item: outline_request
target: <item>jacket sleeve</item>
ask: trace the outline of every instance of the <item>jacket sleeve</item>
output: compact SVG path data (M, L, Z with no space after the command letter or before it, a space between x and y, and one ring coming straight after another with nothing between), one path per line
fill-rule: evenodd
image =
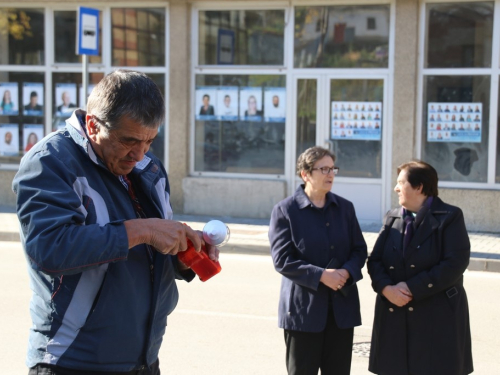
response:
M296 284L309 288L313 290L317 290L319 286L321 277L324 269L306 262L298 258L292 238L290 219L283 211L282 205L276 205L273 209L271 216L269 231L269 238L271 246L271 254L276 271L289 279Z
M21 238L31 265L36 270L52 275L75 274L104 263L126 260L128 254L128 238L123 221L109 222L109 217L106 210L102 223L85 225L86 211L85 207L73 186L76 177L63 160L43 149L23 160L19 170L13 181L13 188L17 196L17 210L21 228ZM89 196L86 204L94 204Z
M463 213L459 208L455 208L455 210L450 216L449 220L445 220L443 224L443 228L441 232L442 240L438 242L442 245L442 249L435 249L442 254L440 262L430 268L415 275L406 282L413 295L413 299L417 301L426 298L443 291L451 287L461 278L469 263L470 253L470 243L464 220Z
M380 294L387 285L393 285L394 283L388 272L386 270L383 263L383 256L386 240L388 236L388 232L392 229L385 224L380 231L374 246L373 250L368 258L367 265L368 272L372 281L372 287L375 292ZM384 222L386 224L389 212L384 216Z
M351 246L349 253L349 259L341 266L348 271L351 277L348 281L349 285L362 279L363 277L361 271L366 261L367 255L367 246L356 216L354 206L350 203L351 207L349 221L350 221L349 226L351 238L350 240Z

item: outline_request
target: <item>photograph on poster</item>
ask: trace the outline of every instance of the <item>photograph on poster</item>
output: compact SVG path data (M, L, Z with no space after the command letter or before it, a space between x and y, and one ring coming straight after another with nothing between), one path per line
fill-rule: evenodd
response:
M382 102L340 102L333 101L331 105L331 139L367 140L381 141L382 121L381 114Z
M286 118L286 89L283 87L264 87L264 122L285 122Z
M221 86L217 88L216 101L216 117L218 120L229 121L234 121L238 120L238 86Z
M12 115L13 116L19 115L19 102L18 104L19 93L18 82L0 82L0 115L8 116Z
M19 128L17 124L0 124L0 155L5 156L15 156L19 155Z
M427 127L427 142L461 142L480 143L482 130L482 103L476 102L471 103L449 102L444 103L436 102L428 102Z
M240 90L240 98L239 115L241 120L246 121L262 121L262 88L258 87L242 87Z
M43 83L36 83L24 82L22 95L23 99L22 101L23 105L23 115L28 116L43 116L44 96L44 87Z
M84 100L84 92L83 85L79 85L79 108L85 109L86 111L86 104ZM90 94L95 86L95 84L89 84L87 88L87 99Z
M64 116L69 117L76 108L77 89L76 84L70 83L57 83L55 87L55 94L56 112L57 116Z
M195 93L195 104L196 112L195 116L196 120L215 120L216 107L217 99L217 91L218 87L208 86L197 86Z
M23 149L26 153L40 140L43 138L43 125L39 124L24 124L23 129Z

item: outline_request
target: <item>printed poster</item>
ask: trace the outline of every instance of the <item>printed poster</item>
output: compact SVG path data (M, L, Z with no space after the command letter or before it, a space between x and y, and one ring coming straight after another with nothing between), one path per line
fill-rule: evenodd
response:
M76 84L72 83L57 83L55 86L55 92L56 114L58 116L69 118L72 113L77 107L77 89Z
M19 95L18 82L0 82L0 115L9 116L15 116L19 115L19 105L18 101Z
M330 139L359 140L373 140L380 141L382 129L382 102L359 102L333 101L331 111L331 128Z
M25 124L23 127L23 151L27 152L40 140L43 138L43 125L39 124Z
M216 117L218 120L229 121L238 121L238 86L221 86L217 88L216 101Z
M16 124L0 124L0 155L5 156L17 156L19 153L19 126Z
M23 91L22 95L23 99L23 114L26 116L35 116L39 117L43 116L44 102L44 83L37 83L23 82Z
M483 114L482 103L475 102L469 103L454 103L428 102L427 127L427 142L460 142L481 143L482 121Z
M210 86L197 86L195 93L195 105L196 111L195 116L196 120L216 120L215 112L216 114L217 93L218 87Z
M286 89L283 87L264 87L264 122L285 122L286 118Z
M262 121L262 117L263 113L262 108L262 88L258 87L242 87L240 90L240 101L239 112L240 120L257 122Z

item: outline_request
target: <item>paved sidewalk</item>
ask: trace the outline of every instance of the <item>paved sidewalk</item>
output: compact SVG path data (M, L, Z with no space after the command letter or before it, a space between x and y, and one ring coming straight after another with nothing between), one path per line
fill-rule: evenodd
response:
M217 219L225 222L230 229L231 234L230 241L220 251L224 253L262 254L270 254L270 249L268 239L268 221L255 219L239 219L228 217L223 217L213 218L201 216L185 215L175 215L174 219L184 222L194 229L201 230L206 222L212 219ZM468 269L478 271L483 271L500 272L500 233L490 233L470 232L469 235L471 243L471 258ZM0 213L0 241L19 241L19 224L15 213L8 212ZM373 248L373 245L377 237L377 233L379 228L373 225L362 225L363 234L367 243L369 251Z

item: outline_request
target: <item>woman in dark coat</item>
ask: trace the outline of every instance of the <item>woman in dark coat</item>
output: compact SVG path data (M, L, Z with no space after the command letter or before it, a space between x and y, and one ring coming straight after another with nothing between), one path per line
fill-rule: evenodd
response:
M273 209L269 230L272 256L275 268L282 276L278 316L280 328L284 329L286 349L286 364L289 375L317 375L320 368L323 375L346 375L350 373L354 327L361 324L360 305L356 282L362 278L361 270L366 260L367 248L352 203L331 192L335 176L339 170L335 165L335 157L329 150L318 147L311 147L298 157L297 172L304 182L293 195L278 203Z
M463 375L473 372L468 304L463 284L463 274L469 262L470 244L462 211L457 207L444 203L438 196L438 177L434 168L423 161L412 161L399 166L395 190L399 197L399 204L403 207L387 212L384 224L367 264L373 288L377 294L369 366L371 372L383 375Z

